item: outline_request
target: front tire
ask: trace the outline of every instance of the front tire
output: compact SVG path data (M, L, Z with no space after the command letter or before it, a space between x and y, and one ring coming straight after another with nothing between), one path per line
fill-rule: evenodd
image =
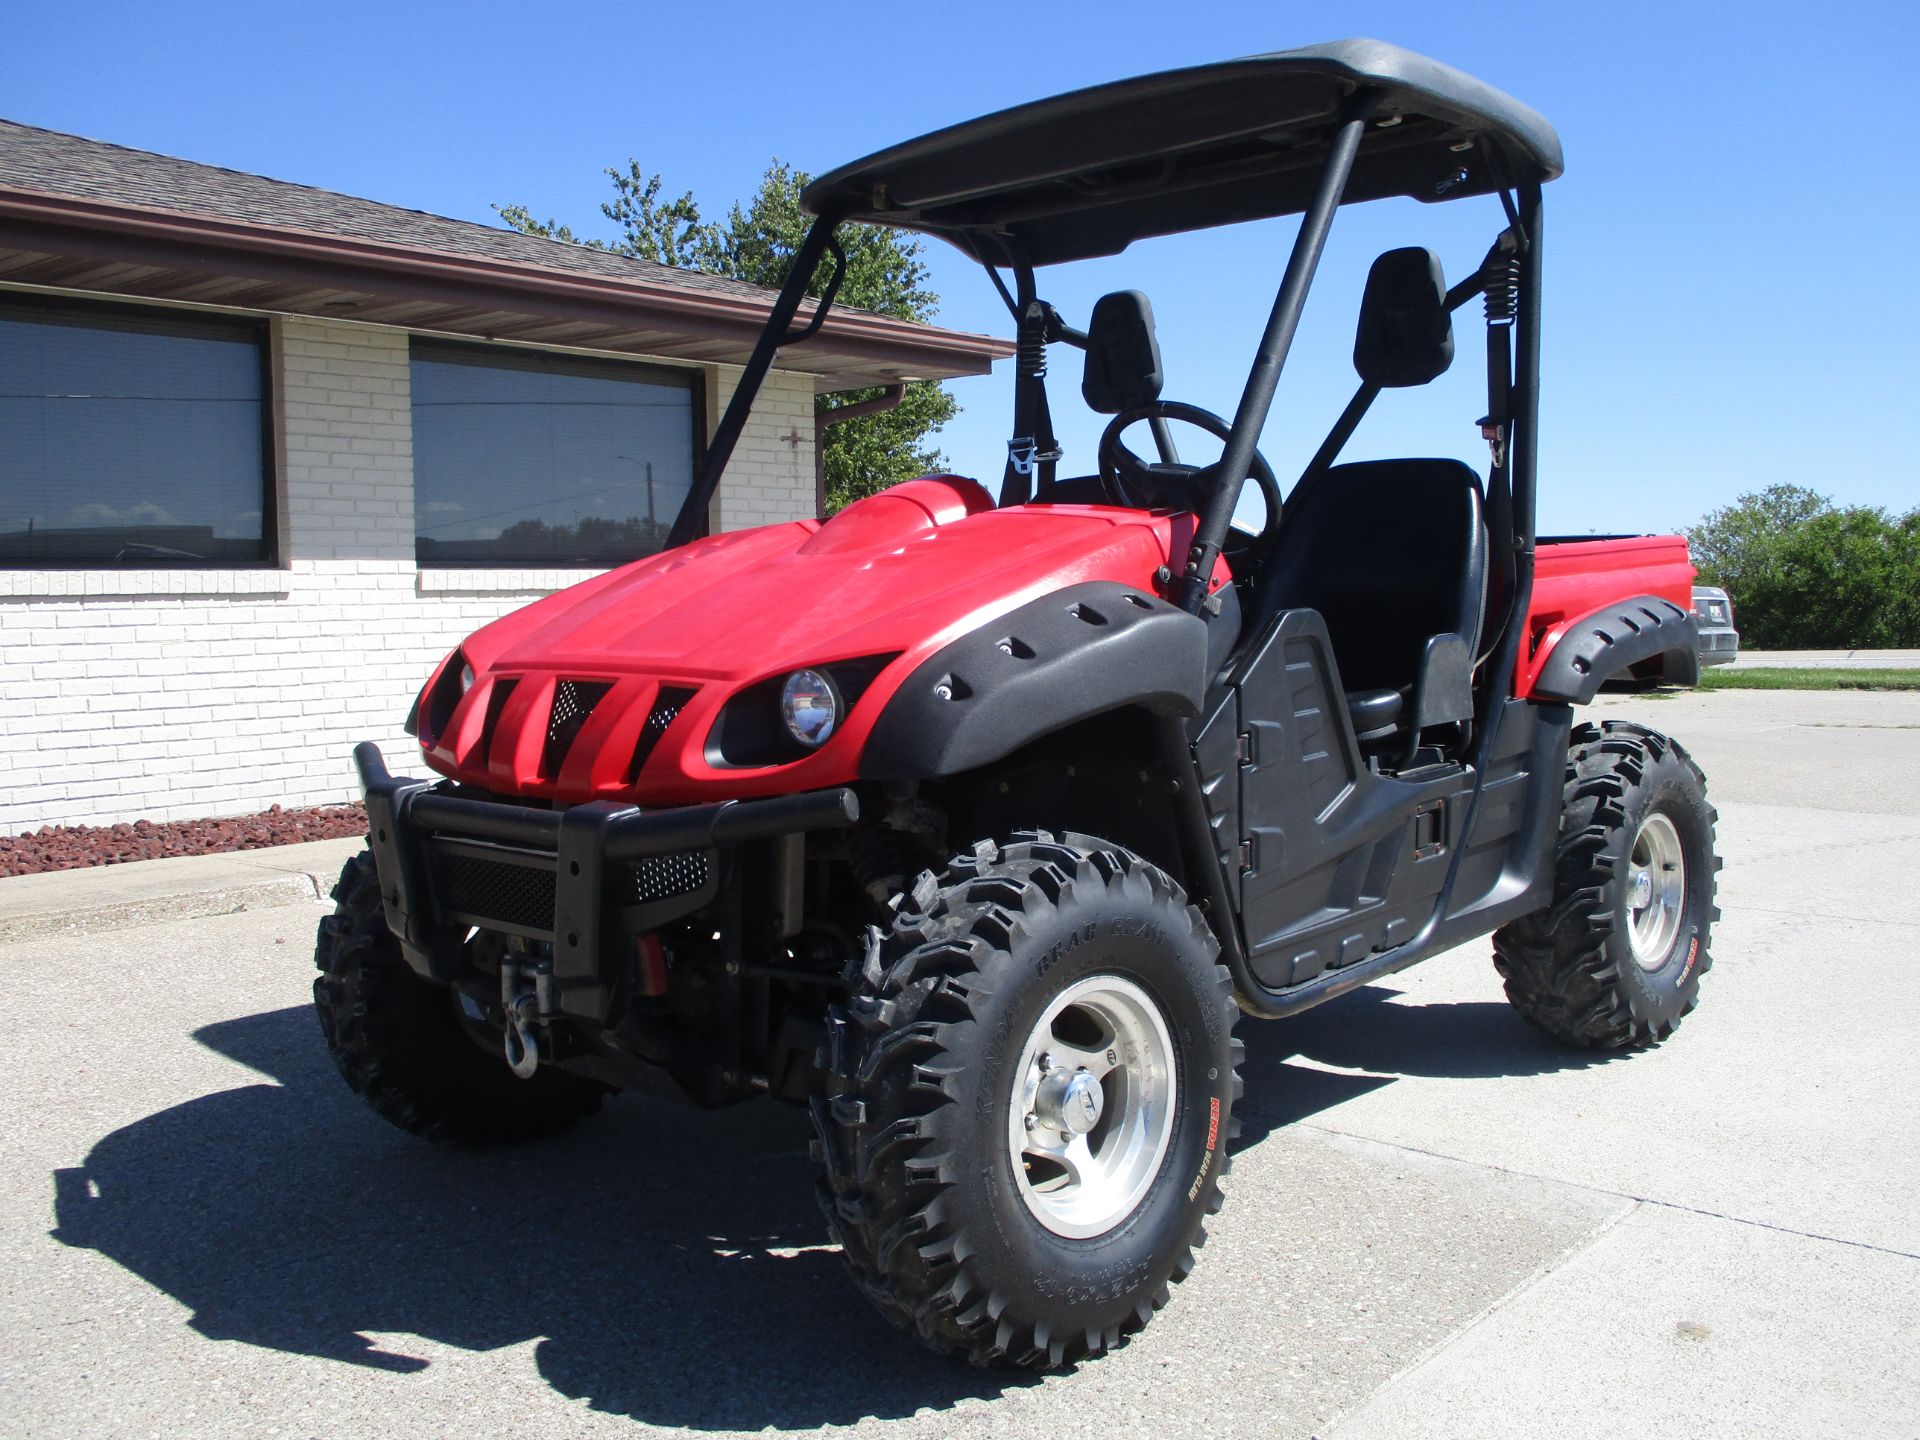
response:
M1700 979L1711 966L1709 947L1719 860L1715 852L1716 813L1707 800L1704 774L1676 741L1636 724L1612 721L1582 725L1571 736L1551 905L1496 932L1495 961L1511 1003L1529 1022L1564 1043L1600 1050L1640 1049L1664 1040L1697 1004Z
M472 1145L509 1143L556 1134L599 1108L607 1090L597 1083L544 1066L528 1081L515 1077L502 1056L484 1051L461 1025L452 990L420 979L406 963L385 919L379 882L371 854L364 851L348 860L332 893L337 911L320 922L316 945L315 1009L323 1035L340 1074L377 1114L402 1129L430 1140Z
M1051 1369L1115 1346L1143 1327L1193 1265L1206 1214L1219 1210L1241 1046L1230 1034L1237 1012L1212 933L1169 876L1136 856L1083 837L1034 834L955 858L944 877L923 874L883 937L876 932L848 1003L830 1016L826 1092L813 1100L827 1219L857 1282L884 1315L937 1350L984 1363Z

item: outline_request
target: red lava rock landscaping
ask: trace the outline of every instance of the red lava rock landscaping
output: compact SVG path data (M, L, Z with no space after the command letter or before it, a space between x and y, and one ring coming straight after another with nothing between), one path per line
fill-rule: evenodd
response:
M14 837L0 837L0 876L12 876L165 857L232 852L309 841L365 835L367 822L362 804L285 809L277 805L262 814L241 817L171 822L138 821L107 826L49 826Z

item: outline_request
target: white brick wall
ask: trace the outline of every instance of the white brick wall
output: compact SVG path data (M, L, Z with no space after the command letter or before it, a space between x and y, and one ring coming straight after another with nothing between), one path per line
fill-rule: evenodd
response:
M272 325L281 568L273 571L0 571L0 834L43 825L193 818L353 799L350 750L361 739L376 739L396 763L418 770L400 722L434 663L476 627L591 572L415 571L408 351L405 331L287 318ZM717 504L716 524L734 529L813 513L812 384L808 377L776 372L764 387ZM737 375L708 373L708 412L714 420Z
M711 519L714 530L746 528L815 514L814 412L812 379L804 374L770 372L730 461ZM710 423L715 426L743 371L736 367L716 367L709 371L707 406Z

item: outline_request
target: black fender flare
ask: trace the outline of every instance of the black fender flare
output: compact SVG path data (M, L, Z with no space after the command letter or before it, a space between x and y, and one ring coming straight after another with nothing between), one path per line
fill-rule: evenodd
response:
M1206 688L1207 622L1154 595L1109 580L1074 584L1028 602L951 642L921 664L889 699L867 739L860 762L860 778L873 780L929 778L963 773L1001 758L1033 740L1085 719L1129 705L1155 714L1197 715Z
M1531 692L1532 698L1591 704L1603 683L1648 660L1662 659L1666 681L1680 686L1697 685L1700 677L1694 615L1669 600L1641 594L1587 614L1569 625L1539 671Z

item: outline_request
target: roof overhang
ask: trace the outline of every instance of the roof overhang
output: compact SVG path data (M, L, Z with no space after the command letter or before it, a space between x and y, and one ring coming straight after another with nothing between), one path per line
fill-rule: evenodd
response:
M625 353L702 363L745 364L764 325L775 293L756 298L607 276L23 189L0 187L0 283L371 323L495 340ZM834 309L813 340L781 351L777 368L813 374L823 391L982 374L1014 348L1006 340L951 331L856 310Z
M1341 119L1356 98L1371 101L1371 118L1345 190L1346 203L1390 196L1448 200L1555 178L1563 169L1559 139L1545 118L1511 97L1451 67L1381 41L1351 40L1131 78L1008 109L895 146L828 173L809 185L801 200L809 211L940 235L984 263L1045 265L1118 252L1136 239L1301 212L1309 203Z

